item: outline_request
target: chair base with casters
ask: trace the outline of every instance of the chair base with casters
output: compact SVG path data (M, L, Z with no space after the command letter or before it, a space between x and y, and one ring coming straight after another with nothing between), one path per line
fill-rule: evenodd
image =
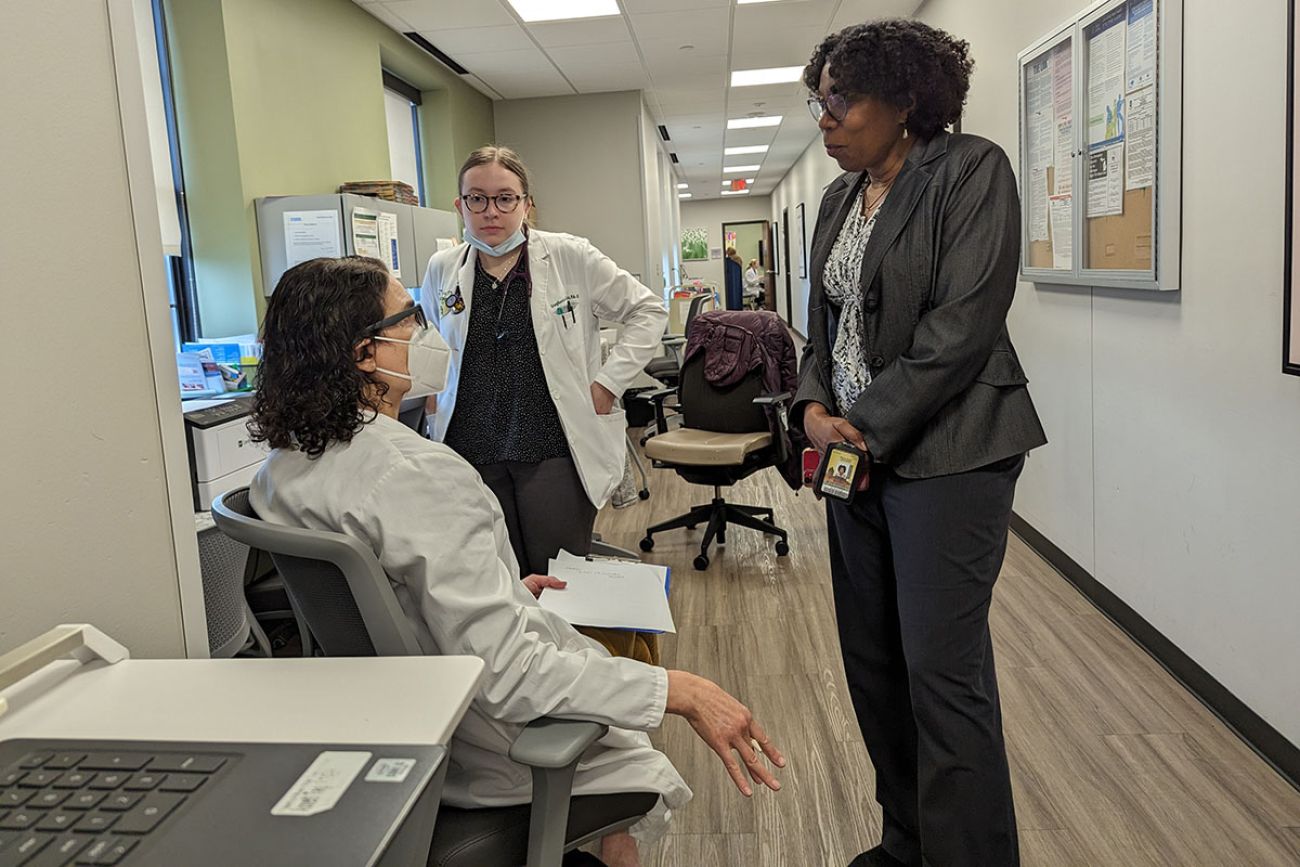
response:
M508 750L511 759L531 769L533 790L531 806L440 811L433 829L428 863L440 867L525 864L529 867L560 867L564 855L598 835L635 825L655 803L654 799L605 795L571 798L573 779L581 756L608 731L606 726L591 721L542 718L529 722ZM222 532L241 543L269 552L282 577L295 611L301 615L325 656L398 656L424 653L372 549L346 534L275 525L258 519L249 502L247 487L224 494L213 506L213 517ZM520 811L527 815L526 825L519 827Z
M679 528L694 529L700 524L707 524L699 555L694 558L693 565L696 570L702 571L707 569L710 563L708 551L715 538L718 544L726 544L726 529L729 524L748 528L780 537L775 546L775 553L779 556L786 556L789 551L787 531L777 526L773 509L766 507L729 503L722 497L720 486L714 485L715 494L711 503L693 506L688 513L647 528L645 537L640 541L641 550L649 552L654 546L653 534Z

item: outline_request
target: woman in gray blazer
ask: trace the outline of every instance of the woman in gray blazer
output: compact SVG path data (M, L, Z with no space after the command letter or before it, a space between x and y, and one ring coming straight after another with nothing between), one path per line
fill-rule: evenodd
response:
M853 26L830 36L817 48L803 76L827 152L845 172L824 193L813 238L807 342L793 416L819 450L845 440L870 453L870 485L849 504L828 500L829 549L842 657L859 725L875 768L884 824L883 842L851 864L998 867L1019 864L1017 835L988 620L992 589L1003 561L1014 488L1028 451L1046 442L1004 322L1017 284L1020 232L1017 186L1005 153L989 140L944 131L960 117L973 65L965 42L914 20L886 20Z

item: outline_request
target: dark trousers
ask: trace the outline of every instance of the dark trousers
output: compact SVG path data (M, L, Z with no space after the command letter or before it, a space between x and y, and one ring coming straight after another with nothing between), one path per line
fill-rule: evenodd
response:
M544 460L536 463L506 462L475 466L501 504L510 538L522 577L531 574L547 574L548 561L562 548L574 554L586 556L590 551L593 531L597 511L585 491L572 458L566 457Z
M870 488L847 506L837 500L828 503L831 573L843 663L857 719L877 775L877 798L883 809L883 846L905 864L932 867L1014 867L1019 864L1018 843L988 618L993 586L1003 561L1014 489L1025 459L1018 456L972 471L934 479L908 480L880 467L873 471Z

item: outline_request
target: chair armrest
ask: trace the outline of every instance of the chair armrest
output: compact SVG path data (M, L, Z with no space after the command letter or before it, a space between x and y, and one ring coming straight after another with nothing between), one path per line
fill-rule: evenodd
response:
M687 338L683 335L675 335L672 334L663 336L661 341L664 346L677 346L685 343Z
M654 407L656 432L660 434L665 433L669 430L668 422L664 410L664 403L667 398L677 393L677 387L666 387L661 389L639 393L634 397L651 402Z
M753 399L754 404L774 407L775 413L779 428L780 435L777 439L777 459L779 463L783 463L789 458L789 449L787 441L789 429L788 414L786 404L792 397L792 393L788 391L774 394L761 395Z
M509 750L509 758L532 768L549 769L559 769L576 763L578 759L587 749L607 732L608 727L598 723L582 720L568 720L545 717L532 721L518 736Z
M792 393L787 391L775 394L761 395L753 399L752 403L763 405L781 404L791 399Z

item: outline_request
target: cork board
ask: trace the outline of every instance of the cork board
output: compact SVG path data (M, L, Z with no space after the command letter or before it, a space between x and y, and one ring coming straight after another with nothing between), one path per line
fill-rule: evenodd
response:
M1084 268L1104 270L1131 270L1148 271L1154 268L1154 225L1153 188L1147 187L1124 192L1124 214L1087 219L1085 224L1087 259L1083 264Z

